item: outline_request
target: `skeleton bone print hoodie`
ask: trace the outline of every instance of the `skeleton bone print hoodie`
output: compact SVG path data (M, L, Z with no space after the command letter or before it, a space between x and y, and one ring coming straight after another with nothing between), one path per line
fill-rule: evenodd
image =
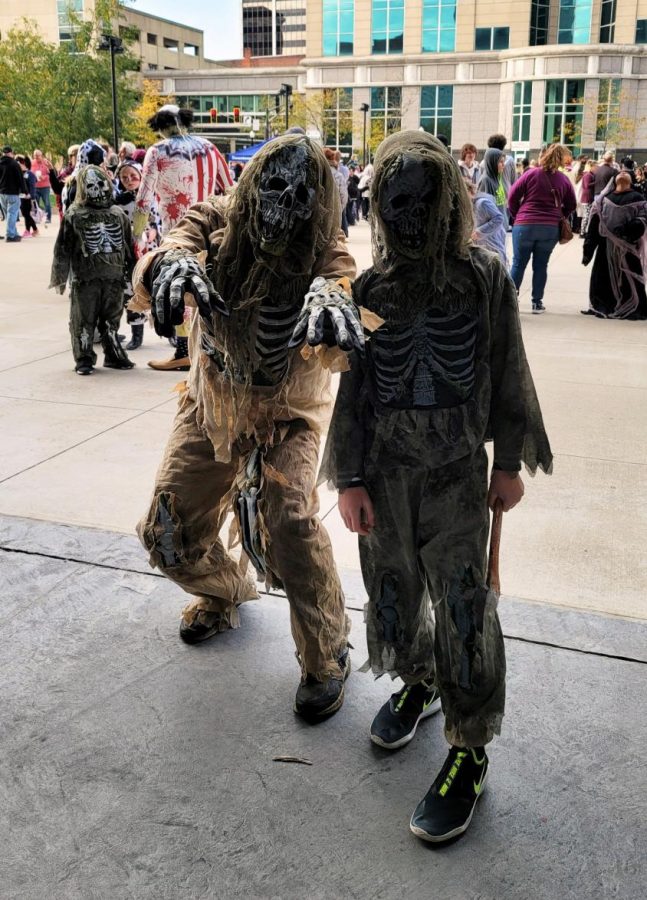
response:
M497 256L470 243L473 226L471 204L456 162L437 139L421 132L404 132L387 138L377 150L371 202L373 265L356 280L353 291L356 304L383 321L369 337L365 357L352 354L350 371L342 374L320 478L339 488L370 481L372 472L393 468L439 467L472 454L486 439L494 440L494 463L499 469L518 471L523 461L532 474L539 467L548 473L552 467L552 455L523 346L515 288Z
M73 281L110 280L120 280L131 273L134 262L130 222L122 210L113 204L113 188L111 180L104 170L90 164L79 173L76 197L74 202L64 215L55 244L50 287L64 286L70 274Z

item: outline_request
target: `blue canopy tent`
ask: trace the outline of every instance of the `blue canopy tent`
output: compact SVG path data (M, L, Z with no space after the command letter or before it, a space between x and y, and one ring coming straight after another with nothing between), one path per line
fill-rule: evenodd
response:
M261 149L268 141L262 141L248 147L230 154L229 157L229 162L233 163L235 162L248 163L257 151Z

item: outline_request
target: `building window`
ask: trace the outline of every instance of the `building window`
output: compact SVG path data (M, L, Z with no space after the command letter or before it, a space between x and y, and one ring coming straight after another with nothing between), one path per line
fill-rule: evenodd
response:
M616 8L616 0L602 0L601 10L600 31L599 39L600 43L605 43L609 44L614 42L615 30Z
M62 42L71 42L79 29L84 7L84 0L57 0L57 9L59 33L59 40Z
M436 136L440 134L444 135L451 146L452 131L453 85L426 85L421 88L420 103L420 124L425 131Z
M157 34L151 33L147 33L147 43L150 45L157 45Z
M608 141L618 129L620 114L622 79L601 79L599 85L598 102L596 124L596 141Z
M560 6L558 32L558 44L586 44L590 43L592 0L560 0Z
M339 150L344 154L349 156L352 152L353 113L353 88L335 88L323 90L323 114L322 118L324 134L322 135L325 145Z
M183 46L183 51L185 54L197 57L200 55L200 49L198 45L185 42Z
M509 48L509 27L489 27L485 28L475 28L475 50L480 51L504 50Z
M242 0L243 46L251 50L252 56L291 55L303 55L305 51L306 0Z
M582 122L584 99L584 79L562 80L547 80L544 116L544 130L543 139L545 144L560 143L565 145L575 154L579 154L581 139Z
M636 35L635 42L639 44L643 44L647 43L647 19L639 19L636 23Z
M380 140L393 133L401 130L401 115L402 92L400 87L381 87L379 88L371 88L371 97L370 101L371 111L371 142L375 139Z
M530 19L529 46L543 46L548 44L548 35L550 0L532 0L531 6Z
M455 50L456 15L456 0L423 0L422 25L422 52L451 52Z
M179 50L179 43L177 40L164 37L163 40L163 47L169 51L177 53Z
M514 82L512 142L528 142L530 138L531 106L532 100L532 81Z
M404 0L373 0L372 9L372 54L393 53L403 53L404 15Z
M354 10L354 0L323 0L323 56L353 55Z

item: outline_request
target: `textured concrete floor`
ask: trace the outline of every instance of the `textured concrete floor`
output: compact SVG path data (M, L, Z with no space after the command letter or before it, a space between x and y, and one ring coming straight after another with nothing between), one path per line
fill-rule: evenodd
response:
M0 551L0 900L85 900L229 898L296 900L439 898L446 900L636 900L646 895L647 773L645 769L647 644L646 481L647 326L642 323L601 323L578 315L587 293L577 242L556 251L549 279L546 317L529 316L527 287L520 294L525 341L556 455L555 476L530 480L524 505L505 518L502 553L502 618L509 660L508 708L503 737L492 746L490 782L468 836L441 851L421 844L407 831L408 817L446 755L440 720L425 723L412 746L393 756L376 750L366 736L371 719L392 686L353 673L344 709L330 723L309 729L290 710L298 677L284 598L268 597L243 609L243 628L197 649L180 644L176 629L184 595L150 570L131 532L145 505L174 410L177 374L151 372L144 361L169 355L169 348L149 331L133 372L98 371L90 380L73 375L66 328L67 300L45 291L54 228L40 239L0 247L3 281L0 310ZM366 658L361 613L364 600L354 541L341 528L332 493L322 492L322 514L332 537L353 624L354 667ZM363 227L350 233L360 266L368 262L368 231ZM275 755L306 756L312 767L272 762Z
M250 898L285 900L400 900L405 897L453 900L635 900L644 896L647 793L644 747L647 740L647 624L624 629L622 620L556 610L504 599L500 613L508 640L508 707L503 736L491 746L491 778L468 835L442 850L422 844L408 832L408 818L447 753L439 716L423 724L411 746L394 755L375 749L366 736L372 716L392 687L355 671L348 681L346 704L335 718L314 728L299 722L290 709L298 677L284 598L267 596L242 609L242 627L200 647L186 647L176 637L181 596L174 586L147 570L132 537L6 518L0 520L0 672L4 698L0 714L0 895L5 900L176 900ZM351 609L355 668L366 658L361 614ZM273 762L274 755L309 758L311 766ZM359 608L362 599L352 579L347 584L350 604ZM550 645L572 641L586 652Z

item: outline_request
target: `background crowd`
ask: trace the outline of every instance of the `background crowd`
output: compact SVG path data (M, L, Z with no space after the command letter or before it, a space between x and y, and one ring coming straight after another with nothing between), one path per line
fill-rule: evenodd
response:
M617 163L611 151L598 160L582 156L574 160L566 146L556 144L544 149L538 159L515 160L506 151L506 136L493 133L481 158L474 143L463 144L456 160L473 205L474 223L473 242L500 256L518 290L529 263L532 268L531 309L536 315L545 312L544 298L550 257L556 246L578 235L583 242L583 266L593 262L589 288L589 306L581 313L602 318L646 319L645 271L647 266L647 169L626 156ZM175 107L164 107L157 115L156 128L162 140L148 149L124 141L117 149L102 141L89 140L69 147L67 160L56 165L39 149L17 154L11 146L3 147L0 162L0 214L6 221L6 244L37 237L52 221L52 194L61 220L75 201L79 173L88 165L99 167L111 180L114 204L125 213L132 228L131 258L135 260L159 245L164 230L168 230L194 201L205 199L207 192L222 193L236 183L243 168L239 163L230 168L210 142L188 132L191 117ZM350 228L369 218L373 164L361 165L353 156L345 161L340 151L323 148L339 193L341 212L340 226L348 237ZM186 156L207 155L213 178L178 207L177 196L165 182L164 152L179 140ZM186 369L189 365L185 327L178 327L176 336L169 339L176 349L172 360L148 363L154 368ZM127 310L127 320L132 330L127 350L137 350L143 343L145 315ZM128 272L124 282L125 306L133 298ZM511 231L512 259L508 260L507 233Z

